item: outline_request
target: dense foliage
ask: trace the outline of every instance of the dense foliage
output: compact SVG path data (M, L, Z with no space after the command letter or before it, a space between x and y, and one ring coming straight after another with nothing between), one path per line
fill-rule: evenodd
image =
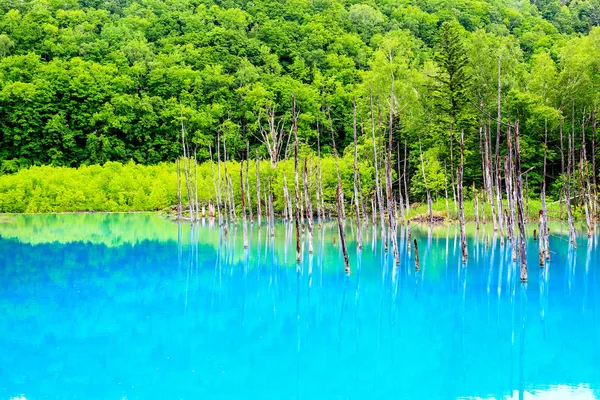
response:
M0 3L0 170L7 174L35 164L74 167L112 161L151 164L174 161L180 152L181 119L202 162L208 159L209 143L214 150L217 133L223 137L233 158L243 158L246 140L265 157L267 152L259 137L268 110L274 110L274 118L289 132L291 93L295 93L300 112L299 139L315 149L319 133L324 153L330 153L332 127L339 148L349 146L352 136L352 99L357 98L360 133L370 134L369 92L373 93L377 135L385 134L390 105L393 113L394 145L409 146L412 194L421 199L419 142L435 196L444 192L444 164L452 165L449 143L464 129L467 143L465 186L481 179L479 128L491 119L490 130L495 132L498 62L500 56L502 119L520 120L524 168L535 167L528 179L533 191L539 190L545 126L549 131L549 176L554 179L560 174L559 122L590 132L589 118L600 102L600 0L522 2L515 0L421 0L350 2L335 0L229 0L127 0L107 2L92 0L37 0ZM100 166L71 172L74 180L92 178ZM124 209L123 199L108 198L109 209ZM173 191L173 174L155 190ZM156 208L174 200L161 192ZM154 189L143 187L144 178L139 174L137 191ZM55 170L44 170L51 181Z

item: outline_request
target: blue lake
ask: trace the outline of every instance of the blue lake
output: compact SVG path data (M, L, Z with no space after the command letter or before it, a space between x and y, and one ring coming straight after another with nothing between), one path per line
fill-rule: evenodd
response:
M273 239L266 228L250 227L250 249L244 250L241 224L226 236L207 222L192 228L149 214L99 214L91 215L33 215L5 216L0 222L0 399L175 399L529 399L600 399L600 285L598 237L579 236L577 248L570 248L560 226L552 225L551 260L545 269L539 267L536 240L528 239L529 281L521 284L517 265L511 261L510 244L501 245L489 229L469 233L469 261L462 265L457 227L412 227L412 235L419 243L421 271L415 272L414 249L407 250L404 232L399 232L401 263L397 268L370 225L363 229L364 247L358 256L354 236L356 227L348 222L347 229L352 275L345 275L335 223L328 223L315 235L313 256L304 244L301 265L295 262L295 238L290 226L278 223Z

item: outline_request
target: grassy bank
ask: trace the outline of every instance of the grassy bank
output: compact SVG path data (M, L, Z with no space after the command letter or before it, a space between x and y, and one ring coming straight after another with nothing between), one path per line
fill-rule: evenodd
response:
M109 212L152 211L162 210L177 203L177 169L175 164L162 164L147 166L131 163L124 164L109 162L103 165L84 166L75 168L45 166L26 169L14 174L0 176L0 212L7 213ZM260 161L260 176L263 196L269 185L273 191L276 212L281 212L283 205L283 195L284 175L287 180L288 188L293 194L293 160L281 161L275 169L266 161ZM202 205L214 200L215 194L213 177L218 175L217 168L209 163L199 164L196 170L198 199ZM324 157L321 161L326 206L334 204L337 179L333 157ZM340 169L347 201L351 201L353 186L353 169L351 157L340 158ZM411 205L410 218L427 213L426 203L417 201L421 184L415 179L411 187ZM373 191L373 167L367 163L360 165L362 189L366 196ZM239 177L240 163L228 162L227 169L232 179L235 197L239 199L240 190ZM252 208L256 211L256 164L250 162L249 175ZM531 198L529 202L528 212L531 219L535 219L541 207L540 199ZM446 216L446 204L444 198L438 198L434 203L434 211L439 215ZM549 214L551 218L559 218L560 204L549 198ZM473 199L467 199L465 205L466 219L474 220ZM456 219L457 215L451 199L449 205L449 219ZM310 181L313 188L316 165L315 157ZM486 219L491 220L490 206L485 204ZM184 202L187 197L186 186L182 183ZM576 216L580 216L582 211L575 209ZM221 164L221 177L226 174ZM349 203L346 210L351 211ZM366 201L367 208L371 201ZM299 184L302 190L302 179Z

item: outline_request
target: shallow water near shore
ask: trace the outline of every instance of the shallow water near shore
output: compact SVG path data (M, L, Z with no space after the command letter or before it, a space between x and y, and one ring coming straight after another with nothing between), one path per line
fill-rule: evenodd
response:
M566 227L551 225L551 260L545 269L539 268L537 242L530 236L527 246L529 282L520 283L518 265L512 262L509 242L501 246L490 225L478 231L469 226L467 264L461 263L458 226L412 227L412 238L418 241L421 271L415 271L414 244L409 252L404 229L399 229L400 266L381 245L379 228L363 227L363 250L356 252L356 226L348 221L346 230L352 275L345 275L336 224L331 221L314 234L314 255L303 240L301 264L296 263L294 232L288 224L278 223L272 238L266 226L249 225L249 249L244 249L242 224L230 228L228 236L207 221L194 226L174 223L152 214L15 215L0 225L0 400L23 397L31 399L390 399L519 399L600 399L600 286L598 237L579 236L576 249L568 245Z

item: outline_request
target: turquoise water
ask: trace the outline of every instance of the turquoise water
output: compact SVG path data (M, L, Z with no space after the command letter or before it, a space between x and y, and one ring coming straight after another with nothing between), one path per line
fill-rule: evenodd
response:
M521 285L517 268L510 260L510 245L501 246L489 231L469 234L469 263L461 265L457 230L453 226L430 229L413 226L413 235L420 245L421 272L414 270L414 248L408 253L403 231L400 235L401 265L396 268L369 226L362 231L366 244L358 257L351 223L347 227L352 275L344 274L335 224L327 224L315 237L315 255L309 255L305 245L301 264L297 269L293 231L278 223L274 239L263 229L251 228L250 249L244 251L241 225L226 237L207 223L194 229L147 214L118 215L65 215L5 217L0 223L0 399L281 399L438 399L481 398L600 399L600 290L598 238L579 237L578 248L570 249L558 226L551 231L552 260L546 269L538 268L537 241L528 241L529 282Z

